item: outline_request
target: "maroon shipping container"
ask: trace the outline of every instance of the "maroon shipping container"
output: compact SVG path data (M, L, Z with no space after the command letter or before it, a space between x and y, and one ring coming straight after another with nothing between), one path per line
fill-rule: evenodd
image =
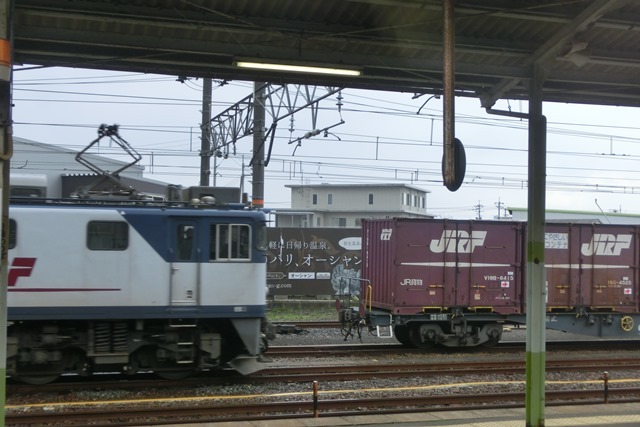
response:
M522 312L522 272L524 224L514 222L407 219L363 220L363 263L362 272L363 278L369 280L370 291L364 291L366 303L375 308L385 309L395 314L433 313L458 309L474 312L509 314Z
M590 311L630 313L637 313L638 269L638 241L635 226L592 224L547 224L545 236L545 262L548 294L547 311L567 311L584 308Z

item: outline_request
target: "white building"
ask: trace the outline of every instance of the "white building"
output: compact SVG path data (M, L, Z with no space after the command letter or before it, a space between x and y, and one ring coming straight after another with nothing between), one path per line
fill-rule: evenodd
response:
M20 196L33 196L54 198L67 197L79 187L89 185L99 179L94 173L76 160L77 151L71 150L48 144L33 141L13 136L13 155L10 162L10 183L13 195ZM132 165L119 174L123 185L134 187L137 191L153 194L164 195L167 187L166 183L143 178L144 167L139 165ZM101 169L110 172L119 170L128 163L92 154L82 155ZM28 192L44 186L47 194Z
M287 185L291 190L291 209L279 209L274 212L277 227L338 227L345 228L360 227L361 218L390 218L394 217L431 218L427 213L427 195L429 191L413 186L402 184L347 184L343 185L322 184L318 185Z
M619 224L640 224L640 215L626 214L616 212L574 211L564 210L545 210L545 217L547 222L563 222L586 223ZM527 221L527 208L513 208L509 207L508 210L512 215L512 220L517 221Z

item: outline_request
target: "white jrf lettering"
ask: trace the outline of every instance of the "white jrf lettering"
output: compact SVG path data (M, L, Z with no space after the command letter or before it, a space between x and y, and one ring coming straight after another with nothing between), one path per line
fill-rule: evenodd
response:
M610 256L619 256L622 250L630 248L632 239L632 235L624 234L619 235L607 234L594 234L590 243L584 243L581 247L581 253L585 256L599 255Z
M382 229L380 237L380 240L390 240L392 235L393 230L391 229Z
M483 245L486 237L487 231L472 231L471 234L463 230L444 230L440 240L432 240L430 244L430 250L435 253L440 253L444 252L449 253L472 253L476 247Z

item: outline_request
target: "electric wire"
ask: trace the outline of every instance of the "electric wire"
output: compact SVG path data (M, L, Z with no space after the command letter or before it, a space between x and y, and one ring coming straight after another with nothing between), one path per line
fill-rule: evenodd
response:
M300 162L300 169L315 166L362 171L354 174L322 172L323 178L336 182L352 183L356 180L363 181L377 178L366 176L370 173L396 173L412 175L415 171L416 176L402 177L401 181L432 182L439 185L440 160L420 160L385 157L384 162L418 163L428 167L410 168L377 167L370 165L328 165L333 156L315 154L310 156L313 160L308 160L300 152L293 158L285 159L286 153L278 153L273 156L283 162ZM578 191L623 191L638 180L625 177L611 177L611 172L632 174L635 170L609 167L584 168L565 164L561 166L549 165L548 170L554 171L553 179L546 182L549 190L566 188ZM422 120L442 120L436 113L417 116L413 106L360 95L356 92L349 97L363 102L346 101L342 113L363 114L378 114ZM514 163L501 163L502 168L522 169L522 172L504 174L497 176L489 171L499 163L472 163L468 165L471 177L466 185L487 188L499 188L509 186L516 188L526 188L526 165ZM31 89L22 86L44 85L48 82L26 81L17 83L15 92L51 94L79 97L98 97L111 99L126 98L145 105L168 106L176 107L182 104L197 106L202 103L198 100L161 97L114 94L86 93L75 91L62 91ZM549 133L590 139L600 139L637 145L640 139L620 134L611 134L592 131L594 124L558 122L549 124ZM343 145L365 146L370 145L395 147L423 147L426 141L408 139L336 132ZM510 128L526 131L527 122L465 115L457 115L461 123ZM636 154L594 153L566 150L547 150L548 157L562 156L635 161L640 157ZM122 127L134 132L152 132L182 134L193 134L193 128L199 130L199 126L157 126L131 125ZM628 185L586 184L579 174L555 174L558 170L569 171L599 172L603 174L589 178L612 183L623 181ZM153 153L154 158L170 157L174 158L192 154L173 149L163 148L156 141L148 144L154 146L146 155ZM523 155L527 152L527 148L505 147L485 144L481 145L467 144L467 151L484 150L501 151ZM24 122L15 122L27 126L49 126L81 128L96 128L94 125ZM612 132L636 130L640 128L631 126L606 126L597 127ZM139 84L145 80L136 74L125 76L129 79L112 82ZM273 180L292 180L292 176L265 170ZM189 144L193 145L193 141L179 139L160 143L164 145ZM78 101L70 100L59 100L55 102L82 102L103 104L105 100ZM177 168L191 170L197 175L198 165L184 165ZM18 99L19 102L52 102L47 99ZM156 164L153 171L177 167L173 165ZM76 78L70 78L70 82L58 81L62 84L87 84L91 82L78 82ZM373 161L367 157L357 158L349 157L349 161ZM102 76L95 83L108 84L109 80ZM148 82L166 81L166 79L153 77ZM233 103L221 102L214 105L227 107ZM435 142L432 146L441 150L441 143ZM304 144L311 145L318 141L311 139ZM575 179L581 182L566 181L562 179ZM286 137L275 136L282 142ZM228 173L225 168L221 168L222 173ZM239 87L251 87L243 83ZM319 140L327 145L327 140ZM119 102L110 100L106 103Z

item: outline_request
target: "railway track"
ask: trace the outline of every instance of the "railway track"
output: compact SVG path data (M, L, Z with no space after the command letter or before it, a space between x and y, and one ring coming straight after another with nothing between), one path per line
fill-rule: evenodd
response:
M40 386L10 384L8 388L9 395L14 396L38 393L64 393L72 384L74 391L87 390L142 390L151 388L158 390L232 384L260 384L278 381L288 383L304 383L316 381L341 381L361 379L448 376L457 376L487 374L521 374L525 372L524 361L488 361L445 363L386 363L335 365L323 366L319 365L294 367L284 366L262 370L249 376L242 376L232 373L220 376L202 376L180 380L162 380L152 376L124 381L115 379L101 382L63 382ZM640 369L640 361L636 358L623 358L619 359L595 359L547 361L547 372L596 372Z
M49 425L77 426L90 424L96 426L133 426L222 421L228 419L239 421L345 415L378 414L404 412L443 411L519 407L524 407L525 393L504 392L488 394L469 394L356 398L343 397L317 400L317 394L307 392L304 400L272 402L255 402L227 405L205 399L181 400L172 399L170 405L165 401L147 402L143 405L133 404L96 402L93 406L85 403L81 409L71 404L48 411L36 411L8 412L6 416L7 427L15 427ZM605 396L602 390L564 390L546 391L546 405L586 404L593 405L604 403L640 402L640 388L621 388L612 390Z
M268 357L283 359L278 364L287 364L287 359L312 357L318 360L344 356L355 361L341 366L322 367L315 363L311 366L308 361L304 361L304 367L287 367L267 368L248 377L241 376L232 370L205 372L189 378L177 380L163 380L151 373L128 376L121 374L103 374L96 377L64 376L54 383L35 386L10 382L6 386L9 395L66 392L71 386L75 390L117 389L132 390L151 387L161 389L235 383L240 384L267 382L271 376L289 377L288 381L297 382L331 378L344 381L348 372L352 371L352 377L359 376L365 378L378 369L378 375L382 375L382 368L390 372L386 377L391 377L394 370L397 376L401 376L402 370L423 370L423 375L429 375L429 369L436 375L445 371L450 375L459 375L470 374L484 367L488 370L492 370L491 365L483 362L468 363L460 360L444 363L410 363L402 364L396 361L391 368L384 362L376 362L373 367L368 367L363 357L401 356L424 355L424 350L406 348L399 344L342 344L338 345L294 346L271 347L267 353ZM628 350L636 350L635 346L623 341L617 343L607 342L603 348L609 351L618 350L618 356L608 358L602 363L593 362L593 366L603 369L636 369L638 357L620 358ZM548 351L584 351L584 342L566 342L548 343ZM518 354L524 351L525 344L521 342L504 342L496 349L501 354ZM524 358L514 361L500 361L504 372L513 366L519 366L524 370ZM485 359L496 355L485 350L470 350L466 353ZM565 367L566 371L576 370L570 365L578 367L586 366L573 359ZM547 359L547 367L554 369L553 363L563 364ZM591 345L589 350L600 350L600 345ZM446 356L449 350L444 349L439 353ZM459 350L450 353L459 354ZM312 368L314 374L308 374ZM493 368L497 373L500 368ZM417 371L413 375L421 374Z
M503 375L514 374L525 374L525 360L492 360L485 361L472 361L409 363L394 363L384 362L332 365L281 366L262 370L249 376L241 376L229 371L226 375L210 376L205 375L179 380L161 380L152 376L125 381L115 379L101 382L62 382L41 386L10 384L8 388L8 395L14 397L31 395L37 393L64 393L73 383L73 390L77 392L83 390L89 391L114 389L131 391L149 389L158 391L176 388L184 389L207 386L235 384L259 384L279 382L286 383L306 383L316 381L345 381L390 378L409 378L499 374ZM640 360L636 357L615 358L606 357L565 360L546 360L546 372L558 372L562 373L573 372L600 374L620 370L640 370Z
M486 353L491 352L512 353L525 352L526 342L522 341L506 341L500 343L491 349L481 347L460 349L451 349L444 347L437 347L432 350L410 348L398 343L362 344L336 344L289 346L271 346L265 354L269 357L304 357L308 356L319 357L354 356L366 354L435 354ZM636 341L621 340L617 341L602 341L594 340L588 342L588 351L604 350L631 351L640 349L640 344ZM568 341L550 341L546 343L546 351L585 351L585 341Z
M489 361L432 363L414 363L398 364L383 363L333 366L318 366L282 367L263 370L251 376L252 382L266 382L278 380L286 382L338 381L362 379L440 376L455 376L497 374L525 374L525 361ZM640 370L640 360L633 358L607 359L596 358L592 359L566 360L548 360L546 364L546 372L564 372L599 373L620 370Z

